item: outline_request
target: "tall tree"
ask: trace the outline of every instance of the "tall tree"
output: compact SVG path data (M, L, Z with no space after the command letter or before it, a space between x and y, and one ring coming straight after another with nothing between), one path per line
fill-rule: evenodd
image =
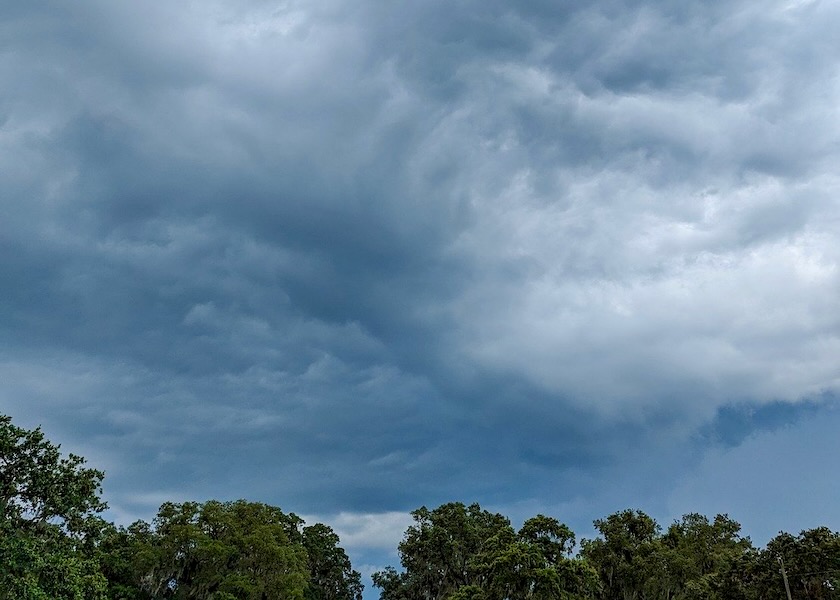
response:
M451 502L431 511L424 507L412 512L416 523L409 528L399 548L403 572L390 567L373 575L374 584L382 589L381 600L554 600L591 597L597 584L597 574L582 561L569 557L574 544L574 536L569 528L552 518L541 515L527 520L519 532L515 531L506 517L483 510L477 503L469 506Z
M132 540L136 550L141 550L139 568L131 569L141 590L151 598L234 600L302 600L308 580L306 551L302 544L290 542L288 532L290 517L276 507L241 500L234 502L209 501L203 504L192 502L163 504L153 522L154 526L150 536L142 524L135 524L135 535L146 536L145 541Z
M726 592L727 573L752 549L751 540L740 536L740 524L725 515L717 515L711 523L706 516L692 512L671 525L662 540L667 561L667 579L669 586L666 598L675 597L690 600L724 596L732 592Z
M781 571L780 558L784 564L790 587L791 594L794 600L832 600L840 598L840 534L824 527L802 531L798 536L782 532L770 541L765 548L756 554L748 569L743 574L745 595L748 600L784 600L786 596Z
M360 573L352 569L352 565L344 549L339 546L339 536L327 525L319 523L302 528L302 542L306 550L309 570L309 581L305 591L305 600L361 600L363 587Z
M650 588L666 577L661 558L659 536L660 528L654 519L640 511L624 510L593 522L603 538L583 541L581 554L599 572L602 588L601 597L605 600L641 600L650 595Z
M483 581L485 597L500 600L511 598L526 600L544 600L582 598L592 598L597 587L597 573L583 560L570 558L575 544L575 536L569 528L552 517L538 515L527 520L516 535L495 536L475 561L477 570L484 574Z
M670 526L663 536L654 520L640 511L625 510L594 522L603 538L583 542L582 554L597 570L601 579L601 591L599 595L602 600L745 600L748 587L742 574L749 572L754 553L749 538L740 537L740 524L725 515L717 515L711 523L706 516L695 513L685 515Z
M374 585L382 589L381 600L443 600L462 588L482 587L482 575L472 560L500 537L512 537L514 533L508 519L501 515L482 510L478 503L467 506L461 503L447 503L433 510L423 507L412 512L415 523L409 527L398 549L404 571L400 573L390 567L373 575Z
M46 440L40 428L26 430L13 425L10 417L0 415L0 565L0 599L33 599L75 600L104 598L105 582L97 561L89 553L101 529L102 521L94 516L106 508L100 497L103 472L84 467L84 459L73 454L63 457L58 446Z
M106 524L99 546L98 553L102 571L108 582L108 596L110 600L150 600L152 596L149 590L150 574L154 572L159 560L158 552L154 540L154 534L149 524L143 521L138 521L127 527L117 527L112 524Z

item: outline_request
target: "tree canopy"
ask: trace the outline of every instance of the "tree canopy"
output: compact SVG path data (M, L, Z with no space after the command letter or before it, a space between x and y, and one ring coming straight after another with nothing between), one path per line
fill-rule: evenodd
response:
M106 507L99 497L103 475L101 471L84 467L85 459L72 454L62 458L59 447L46 440L40 428L29 431L13 425L9 416L0 416L0 566L0 599L93 600L104 597L106 581L90 548L102 522L94 517Z
M518 533L505 516L484 510L477 504L450 503L433 510L422 507L412 513L415 523L407 531L399 550L403 571L389 568L373 574L373 583L382 589L381 600L442 600L448 598L483 600L573 598L590 596L596 582L594 572L584 564L569 557L575 542L574 535L569 528L553 518L540 515L526 521Z
M505 516L485 511L478 504L449 503L431 511L424 507L413 512L415 523L408 529L399 549L402 570L390 567L373 574L373 584L380 588L383 600L786 600L779 558L786 564L793 600L832 600L840 598L840 535L824 527L805 531L796 537L782 532L763 549L754 548L749 538L741 536L741 525L726 515L717 515L712 519L697 513L687 514L664 530L652 517L639 510L623 510L593 521L599 537L581 542L577 555L574 532L555 519L541 514L527 520L517 532Z
M138 521L127 527L118 527L96 516L107 507L100 497L103 472L85 467L84 458L71 454L63 458L59 447L46 440L40 429L26 430L13 425L9 416L0 416L0 600L156 600L160 599L255 600L361 600L361 575L353 569L335 531L321 523L308 526L298 516L267 504L244 501L163 503L152 522Z

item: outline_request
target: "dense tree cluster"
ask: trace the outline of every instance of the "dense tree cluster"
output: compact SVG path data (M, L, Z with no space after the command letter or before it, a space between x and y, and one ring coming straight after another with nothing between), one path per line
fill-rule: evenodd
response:
M392 568L373 574L374 584L382 589L381 600L441 600L452 598L467 600L542 599L578 596L589 597L596 591L597 575L588 564L569 558L576 539L569 528L552 518L540 515L526 521L517 533L506 517L483 510L476 504L468 506L458 503L450 503L431 511L424 507L412 512L416 523L408 530L398 548L404 569L401 573Z
M362 585L334 531L323 523L307 526L301 518L272 506L248 501L163 503L152 522L138 521L127 527L117 527L98 516L106 508L100 497L103 472L85 467L85 460L72 454L64 458L39 430L29 431L14 426L9 417L0 416L0 600L361 600ZM482 509L478 504L447 503L433 510L423 507L412 512L414 520L398 547L402 569L388 568L371 575L384 600L787 600L782 568L784 564L792 600L840 600L840 534L823 527L802 532L797 536L782 532L761 550L740 534L740 525L724 514L712 518L690 513L664 530L642 511L625 510L594 521L599 537L576 544L575 534L559 520L541 514L529 519L517 530L505 516Z
M718 515L711 521L701 514L687 514L663 532L654 519L640 511L626 510L593 522L601 537L581 542L579 553L572 557L576 537L566 526L543 514L529 519L517 533L505 517L482 510L478 505L449 504L430 511L425 507L413 512L415 523L407 531L399 549L403 571L389 567L373 575L374 584L381 589L381 600L578 600L787 600L781 567L784 563L793 600L826 600L840 598L840 534L823 527L802 532L798 537L782 532L763 549L754 548L749 538L740 536L740 525L725 515Z
M430 511L425 507L413 512L415 523L408 529L399 548L402 572L390 567L373 575L374 584L381 589L381 600L707 600L787 600L781 568L784 563L793 600L824 600L840 598L840 534L823 527L802 532L798 537L782 532L763 549L754 548L749 538L740 536L740 525L726 515L717 515L712 521L700 514L687 514L663 532L654 519L640 511L626 510L595 521L600 537L581 541L579 552L574 557L575 536L564 524L542 514L528 520L517 533L506 517L483 510L477 505L450 503Z
M84 459L73 455L62 459L58 447L45 440L41 430L28 431L14 426L9 417L0 416L0 600L361 600L362 585L336 535L326 524L307 526L301 518L265 504L244 501L164 503L151 523L138 521L127 527L118 527L97 516L107 507L100 499L102 472L84 467Z
M0 416L0 598L7 600L30 600L103 598L108 584L98 566L95 544L100 522L94 515L105 508L98 495L103 472L83 467L84 459L74 455L62 459L57 447L48 442L40 430L28 431L14 426L9 416Z

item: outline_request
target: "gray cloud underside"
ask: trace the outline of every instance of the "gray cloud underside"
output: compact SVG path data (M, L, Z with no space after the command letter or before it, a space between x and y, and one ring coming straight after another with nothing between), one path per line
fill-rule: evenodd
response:
M0 11L0 169L3 217L0 221L0 407L29 424L41 424L107 470L110 499L121 514L145 516L164 498L251 496L304 512L387 511L474 497L499 505L536 501L560 506L603 494L602 505L623 502L609 481L638 486L622 497L655 501L685 465L698 465L731 406L767 407L795 423L800 408L830 405L840 377L838 134L838 6L828 2L574 3L429 2L400 5L334 2L212 2L194 6L121 2L7 3ZM735 420L739 443L765 421Z

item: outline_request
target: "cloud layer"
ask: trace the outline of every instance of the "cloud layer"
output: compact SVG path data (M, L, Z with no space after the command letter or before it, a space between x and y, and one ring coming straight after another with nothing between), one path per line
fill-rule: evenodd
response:
M148 517L163 499L248 496L307 514L331 515L356 547L382 548L382 532L403 526L392 513L459 498L517 510L556 508L581 522L637 502L668 518L681 489L711 489L721 463L760 462L768 422L787 424L789 444L809 432L802 415L831 414L840 378L840 261L838 7L828 2L616 2L572 3L430 2L407 5L335 0L136 5L91 0L72 4L8 2L0 11L0 187L3 191L0 224L0 408L29 427L42 422L50 435L107 470L107 497L119 518ZM780 417L726 419L734 411Z

